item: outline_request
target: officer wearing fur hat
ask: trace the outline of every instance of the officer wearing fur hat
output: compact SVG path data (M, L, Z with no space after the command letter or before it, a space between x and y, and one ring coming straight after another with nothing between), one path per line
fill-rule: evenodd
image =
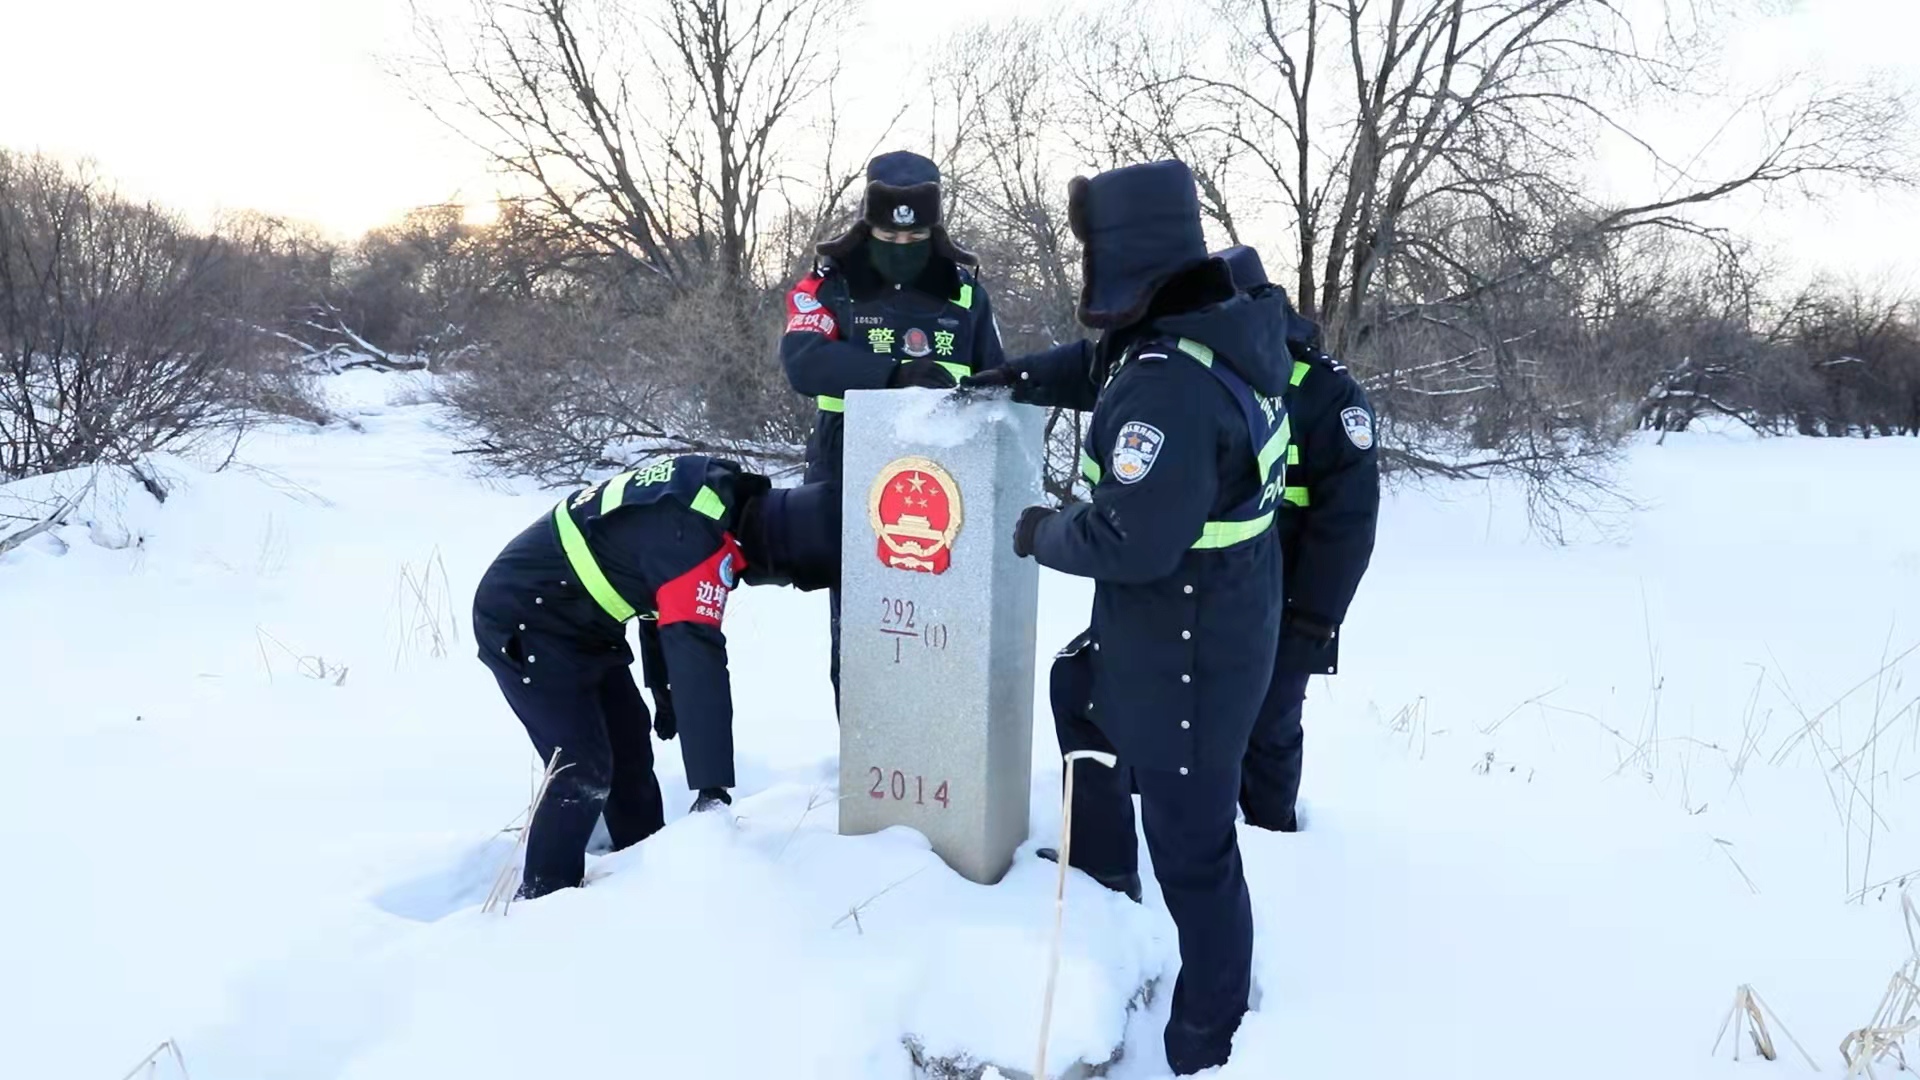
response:
M788 292L786 328L779 351L792 388L814 399L818 410L807 450L806 481L839 483L842 474L845 396L849 390L909 387L953 388L961 377L998 366L1004 356L988 296L974 274L978 259L954 244L943 225L940 173L933 161L905 150L880 155L869 162L861 218L845 235L819 246L815 268ZM839 656L839 592L831 592L833 653L831 673L837 693Z
M1011 538L1017 555L1095 582L1091 626L1057 656L1050 681L1060 749L1115 752L1119 769L1080 764L1075 782L1070 862L1102 884L1140 898L1133 792L1138 792L1145 838L1165 901L1178 930L1181 960L1163 1045L1175 1074L1189 1075L1225 1063L1251 995L1252 916L1236 833L1241 768L1273 668L1282 611L1282 564L1274 525L1289 434L1284 302L1278 295L1240 293L1225 262L1208 256L1193 174L1179 161L1161 161L1074 180L1069 192L1069 222L1084 251L1079 320L1103 336L1019 359L963 382L968 387L1011 386L1015 400L1093 411L1081 458L1092 499L1063 509L1028 507Z

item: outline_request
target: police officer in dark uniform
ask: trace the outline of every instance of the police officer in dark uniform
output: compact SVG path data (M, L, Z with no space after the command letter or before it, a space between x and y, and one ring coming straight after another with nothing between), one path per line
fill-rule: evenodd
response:
M818 411L807 449L806 481L839 484L842 473L845 395L849 390L909 387L953 388L960 377L1000 365L1004 356L988 296L975 275L976 258L953 243L943 224L939 169L930 159L907 151L879 155L869 163L861 218L847 234L819 246L815 269L790 290L780 356L793 389L816 400ZM839 589L830 592L832 643L831 675L837 694L839 662Z
M632 846L663 826L663 812L649 737L650 715L629 670L634 658L625 633L627 621L639 619L643 669L657 709L651 721L664 739L680 733L689 789L697 790L696 812L727 804L734 781L731 696L723 622L728 595L739 584L791 584L808 590L831 584L838 554L838 504L824 484L772 490L769 481L730 461L688 455L624 473L568 496L508 544L485 573L476 591L473 620L480 655L546 764L558 757L554 776L529 825L521 898L581 885L585 852L596 822L604 815L614 850Z
M1339 628L1370 562L1380 502L1374 416L1363 390L1348 370L1319 347L1318 327L1288 306L1290 366L1286 402L1292 432L1278 524L1284 561L1285 607L1274 673L1243 763L1241 807L1247 823L1283 833L1298 830L1297 798L1301 779L1303 745L1302 712L1309 676L1336 674ZM1286 305L1285 292L1269 282L1256 250L1242 245L1218 254L1231 266L1237 287L1255 298L1274 293Z
M1085 251L1079 321L1105 332L1097 343L1076 343L1010 362L1002 372L969 378L967 386L1012 385L1015 400L1093 410L1082 458L1092 500L1060 511L1037 506L1022 513L1014 539L1014 551L1059 571L1096 580L1092 626L1056 658L1051 686L1060 747L1117 752L1121 770L1080 764L1072 823L1072 863L1112 889L1140 895L1132 791L1139 793L1145 839L1179 937L1182 962L1164 1042L1170 1064L1181 1076L1223 1064L1250 1000L1252 912L1235 833L1241 764L1270 678L1281 625L1281 562L1275 528L1287 435L1284 301L1236 293L1229 268L1206 250L1193 174L1179 161L1162 161L1074 180L1069 193L1069 220Z

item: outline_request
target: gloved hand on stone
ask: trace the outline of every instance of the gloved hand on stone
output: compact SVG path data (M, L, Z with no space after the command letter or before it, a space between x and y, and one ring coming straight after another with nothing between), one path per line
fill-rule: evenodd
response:
M889 388L918 387L942 389L954 388L957 384L955 376L929 357L900 364L889 376L888 383Z
M979 389L1005 387L1015 385L1020 379L1020 373L1008 366L1004 365L968 375L959 380L959 387L966 389Z
M1023 511L1016 524L1013 540L1013 549L1017 557L1026 558L1032 555L1035 534L1041 522L1058 511L1042 506L1030 506Z

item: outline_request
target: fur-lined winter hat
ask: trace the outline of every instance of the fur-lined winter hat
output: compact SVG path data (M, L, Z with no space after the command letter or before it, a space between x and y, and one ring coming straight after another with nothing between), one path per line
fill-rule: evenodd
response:
M1189 167L1176 159L1107 170L1091 178L1077 177L1069 184L1068 215L1073 234L1083 244L1083 284L1078 313L1079 322L1094 329L1130 326L1144 318L1158 291L1170 282L1212 262L1207 249L1195 181ZM1219 278L1228 278L1226 265L1216 263Z
M938 166L930 159L910 151L894 151L872 158L866 169L867 186L862 199L861 218L847 234L817 246L819 253L838 258L846 255L869 237L872 227L899 230L930 228L935 254L962 265L975 266L978 258L953 243L945 228L942 207L941 175Z

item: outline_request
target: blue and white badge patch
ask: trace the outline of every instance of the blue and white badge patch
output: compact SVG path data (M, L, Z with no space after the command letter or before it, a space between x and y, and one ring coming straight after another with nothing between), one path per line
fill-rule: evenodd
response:
M1361 450L1368 450L1373 446L1374 440L1372 417L1365 409L1356 406L1344 409L1341 414L1341 420L1347 436L1354 446Z
M1132 484L1144 478L1150 471L1164 443L1164 435L1159 429L1141 422L1128 422L1120 429L1112 455L1112 470L1116 479L1123 484Z

